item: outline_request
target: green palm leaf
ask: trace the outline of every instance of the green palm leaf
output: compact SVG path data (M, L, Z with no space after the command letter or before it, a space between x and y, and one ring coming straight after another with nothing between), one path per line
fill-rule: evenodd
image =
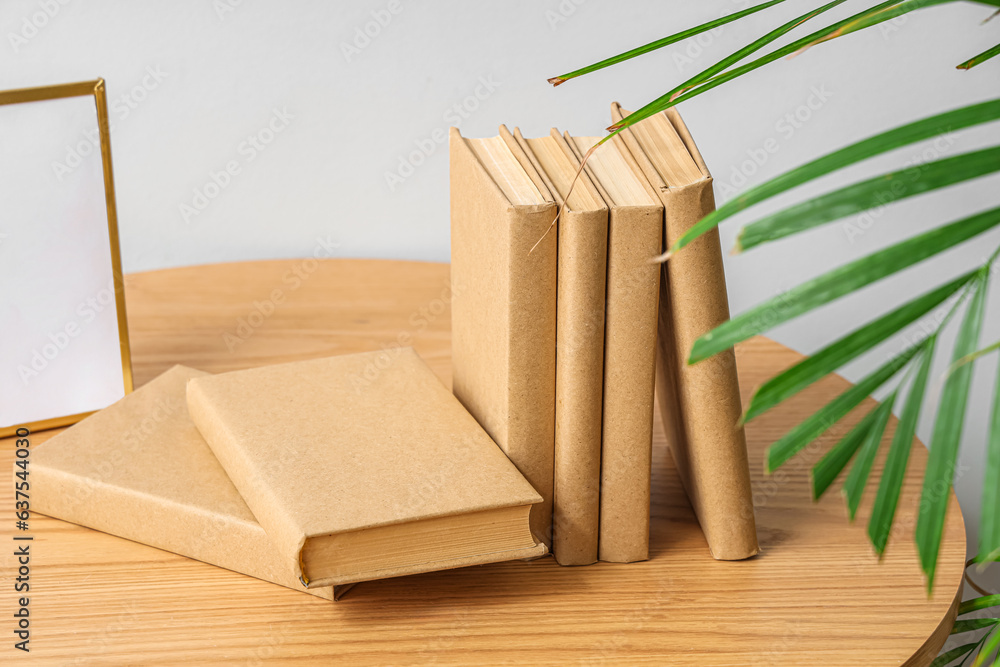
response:
M929 312L970 281L978 272L972 271L911 301L857 330L834 342L778 375L770 379L754 392L742 420L747 422L770 409L869 350L915 320Z
M973 642L950 650L940 655L931 663L929 667L944 667L950 664L956 660L970 653L978 644L978 642Z
M654 114L669 108L777 60L793 54L802 49L818 43L870 16L875 17L866 27L872 26L900 15L900 13L882 15L881 10L900 4L897 0L889 0L830 25L746 64L729 70L705 81L695 89L666 101L660 100L647 104L607 129L619 131L636 123ZM929 0L918 5L910 5L904 13L935 4L941 4L955 0Z
M671 35L590 65L556 77L549 78L548 82L555 86L562 84L569 80L616 64L714 29L780 3L785 0L771 0L761 4Z
M885 550L894 518L923 401L928 377L932 366L936 336L931 336L923 345L922 356L919 368L911 386L887 456L868 527L868 534L880 558Z
M982 562L996 561L1000 558L1000 511L995 511L1000 505L1000 363L998 363L997 378L994 390L992 411L987 446L987 458L981 506L983 508L979 533L979 552L976 560Z
M914 347L894 357L844 392L799 424L768 448L765 457L766 472L772 472L847 414L873 392L884 384L907 364L920 348Z
M730 200L694 225L672 245L668 254L676 252L703 234L744 209L810 181L850 165L909 144L974 125L1000 119L1000 98L971 105L926 118L870 137L812 161L752 188Z
M994 632L985 642L979 652L971 667L980 667L984 665L989 655L1000 648L1000 632Z
M826 491L864 442L878 414L877 407L870 411L832 448L823 457L811 470L812 487L814 500L818 500Z
M961 366L946 379L939 405L931 440L930 452L922 491L916 530L916 540L922 567L928 578L928 590L932 588L949 495L953 479L958 446L961 439L973 366L967 364ZM988 272L984 273L974 285L975 290L959 329L953 352L953 359L958 360L976 350L983 319Z
M1000 170L1000 147L992 147L935 161L898 171L880 175L789 207L764 217L745 227L738 237L736 249L741 252L766 242L782 238L852 214L989 174Z
M968 70L1000 54L1000 44L999 44L983 52L956 66L957 69Z
M894 392L874 410L875 414L872 425L866 434L863 443L844 484L843 491L847 501L849 516L852 521L855 517L866 487L868 478L875 459L896 398L896 392Z
M994 626L1000 624L1000 619L990 618L982 618L978 619L968 619L956 621L950 634L959 634L984 628Z
M823 274L740 314L698 338L692 346L689 363L694 363L731 347L735 344L865 286L941 252L1000 224L1000 206L916 236Z
M845 0L835 0L815 9L810 11L789 21L728 56L665 93L638 111L632 113L627 118L632 118L646 109L656 108L669 102L680 93L690 89L696 85L710 79L736 63L778 39L805 22L843 3ZM626 118L619 123L607 129L617 130L600 141L601 144L608 140L619 130L633 123L625 124ZM641 116L643 118L653 115L656 111Z
M964 601L960 605L957 615L961 616L976 611L996 606L1000 606L1000 594L979 597Z

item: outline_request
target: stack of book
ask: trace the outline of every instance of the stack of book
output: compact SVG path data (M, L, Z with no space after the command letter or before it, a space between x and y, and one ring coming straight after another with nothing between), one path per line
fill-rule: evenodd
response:
M33 453L33 510L329 599L356 582L543 555L551 548L561 565L643 561L649 554L651 445L655 386L670 449L714 557L740 560L758 552L734 357L732 351L688 367L684 357L693 340L729 317L718 234L708 233L663 266L649 261L713 207L711 177L680 117L672 109L622 133L582 160L598 139L558 133L531 139L501 127L499 137L469 140L451 131L453 392L449 392L411 348L385 365L378 352L310 360L214 375L179 366L39 446Z
M453 128L450 136L454 392L544 499L532 512L531 526L538 540L550 545L560 565L585 565L596 561L631 562L649 558L651 447L655 387L669 447L714 558L744 559L758 552L735 358L732 350L689 367L684 356L696 338L728 319L728 305L718 232L707 233L663 266L650 261L714 207L711 176L679 114L673 108L624 131L583 159L600 137L576 137L553 130L548 137L527 138L502 126L498 137L465 139ZM616 104L612 109L613 121L627 114Z
M33 510L331 600L355 582L544 555L548 549L533 538L528 521L529 512L542 498L412 349L407 348L374 378L365 373L380 352L318 359L215 375L177 366L116 403L39 445L32 457Z

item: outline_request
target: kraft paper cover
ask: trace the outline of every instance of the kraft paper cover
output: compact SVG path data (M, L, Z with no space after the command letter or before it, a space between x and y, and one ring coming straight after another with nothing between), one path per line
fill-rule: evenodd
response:
M300 553L308 538L504 507L536 504L542 499L411 347L295 362L196 378L188 382L188 407L193 420L261 525L301 577ZM306 582L310 587L389 577L520 558L544 552L544 545L535 548L383 569L352 578L317 578Z
M590 174L609 207L609 225L604 365L601 484L600 560L615 562L633 562L647 559L649 544L651 454L660 274L658 266L648 261L660 253L662 244L663 210L661 205L615 205L597 176ZM611 139L616 145L598 150L618 149L654 202L658 199L620 137ZM585 150L599 141L600 137L577 137L575 146L581 159Z
M759 552L755 526L745 435L739 421L742 410L734 351L730 349L691 366L686 361L695 339L730 318L719 234L713 229L669 259L664 268L665 287L660 307L661 347L666 352L659 355L660 402L669 444L681 478L715 559L736 560L751 557ZM672 108L664 113L703 173L704 179L678 188L667 183L648 158L641 143L640 132L630 128L620 134L665 206L665 241L668 246L715 207L711 175L678 112ZM616 122L629 113L614 103L611 118ZM667 421L679 422L679 428L671 428ZM670 392L671 379L676 389Z
M452 339L453 392L544 500L531 509L531 528L536 538L548 544L551 532L553 483L557 264L556 234L546 233L557 212L553 201L538 205L512 205L455 127L450 132Z
M275 549L188 416L184 391L188 380L208 374L177 365L143 387L38 446L31 459L32 510L327 599L333 597L330 587L306 590L299 581L289 560Z
M540 179L561 207L556 230L557 252L556 387L552 552L560 565L584 565L596 562L598 555L599 519L602 488L601 474L602 408L604 376L604 326L606 274L608 246L608 210L588 175L582 172L573 188L588 192L594 207L576 211L566 204L564 198L569 189L564 172L550 173L541 158L515 128L514 137L528 158L525 168L532 177ZM580 165L569 145L556 130L550 134L575 172ZM630 471L618 467L615 473L627 475Z

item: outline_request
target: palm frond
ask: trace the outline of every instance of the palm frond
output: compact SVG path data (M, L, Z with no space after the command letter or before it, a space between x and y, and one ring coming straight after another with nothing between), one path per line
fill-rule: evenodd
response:
M852 521L855 517L866 487L868 479L884 434L896 397L896 392L894 392L874 410L875 416L844 484L843 492L847 501L849 516Z
M933 585L946 511L953 479L958 447L963 430L966 408L973 368L966 364L947 378L942 393L931 439L930 450L919 508L915 536L922 567L927 577L928 591ZM976 349L984 314L989 272L985 272L973 285L975 289L958 332L958 336L953 349L953 359L959 359Z
M680 238L674 242L669 252L676 252L706 232L717 227L720 223L747 208L810 181L843 168L881 154L910 144L964 128L1000 119L1000 99L993 99L932 116L877 134L816 159L752 188L728 201L694 225Z
M786 208L755 221L743 229L738 237L736 251L741 252L764 243L817 227L822 224L883 205L1000 171L1000 147L991 147L880 175Z
M812 487L814 500L818 500L823 495L854 455L862 446L878 415L878 408L874 408L867 413L835 446L831 448L817 464L811 470Z
M968 70L1000 54L1000 44L998 44L956 66L957 69Z
M868 351L939 305L968 283L978 272L973 271L916 298L872 322L837 340L766 382L753 393L743 416L743 421L748 422Z
M648 104L608 128L613 133L601 140L602 144L624 128L652 115L663 109L669 108L669 104L675 97L699 84L710 80L728 68L783 36L807 21L843 3L845 0L835 0L796 17L729 55L713 65L678 85Z
M929 337L923 345L919 369L910 387L908 395L887 456L868 527L869 537L880 557L884 554L893 522L915 434L927 383L931 368L937 335Z
M926 0L909 6L905 12L897 13L881 13L884 10L900 4L899 0L888 0L821 29L744 65L731 69L703 82L692 90L668 100L658 99L638 109L607 129L614 131L619 131L655 114L762 67L820 42L863 19L872 18L864 27L870 27L912 11L924 8L933 4L941 4L957 0Z
M695 363L731 347L735 344L910 266L918 263L1000 224L1000 206L974 215L916 236L825 273L738 315L698 338L692 346L689 363Z
M771 0L749 8L665 37L590 65L559 76L549 78L548 82L556 86L578 77L628 60L722 26L778 4L785 0Z
M984 510L981 514L977 562L991 562L1000 559L1000 511L985 511L989 508L1000 508L1000 363L998 363L996 384L994 388L993 401L988 438L986 447L987 455L981 506Z
M872 393L903 369L920 348L911 348L894 357L804 420L767 449L765 456L765 467L767 472L772 472L846 415Z

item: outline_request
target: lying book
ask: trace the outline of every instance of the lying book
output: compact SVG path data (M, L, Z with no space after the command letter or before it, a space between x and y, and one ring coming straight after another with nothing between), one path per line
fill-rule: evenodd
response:
M585 166L610 209L607 263L607 292L605 314L603 410L600 498L600 560L616 562L630 562L648 559L649 542L651 457L660 267L649 260L662 252L663 207L619 135L592 152ZM567 136L581 160L601 137L574 137Z
M605 293L608 246L608 208L586 173L578 175L579 163L565 139L554 128L549 136L525 139L516 128L513 135L529 159L526 170L535 172L560 205L557 233L557 311L553 515L552 552L560 565L583 565L595 562L598 556L598 524L601 488L601 437L604 358Z
M188 416L185 399L186 381L208 374L178 365L144 386L38 446L31 455L31 510L328 599L334 595L330 587L305 590L288 559L275 549Z
M686 359L696 339L730 318L719 234L714 228L664 263L664 292L661 301L661 335L657 382L664 421L680 416L681 428L677 431L667 428L668 443L682 480L714 558L724 560L744 559L758 553L745 435L739 420L742 412L734 350L729 350L689 366ZM621 136L665 207L665 243L669 246L714 207L712 177L679 114L674 107L626 129ZM614 104L611 116L616 123L629 113Z
M529 527L529 509L542 499L491 439L411 348L401 348L387 364L382 351L303 361L195 378L188 383L187 398L191 417L261 525L307 587L328 586L544 555L545 544L536 544Z
M482 139L466 139L454 128L450 129L452 338L453 392L544 500L532 510L531 527L537 538L549 544L551 534L555 411L556 283L557 277L556 234L547 233L556 215L556 205L525 172L515 153L521 150L509 135Z

